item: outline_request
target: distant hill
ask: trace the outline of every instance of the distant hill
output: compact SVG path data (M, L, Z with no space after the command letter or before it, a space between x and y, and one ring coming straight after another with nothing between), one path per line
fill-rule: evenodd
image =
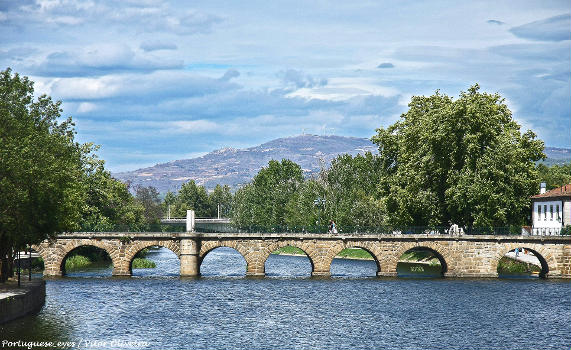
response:
M130 182L132 186L153 186L162 193L169 191L177 191L183 183L193 180L209 189L215 188L216 184L228 185L234 189L249 182L270 160L290 159L301 166L306 176L318 173L322 167L328 167L332 159L341 154L347 153L353 155L362 154L368 151L376 153L378 148L368 139L362 138L335 136L301 135L297 136L276 139L255 147L242 149L226 148L214 151L198 158L178 160L128 172L114 173L113 176L124 182ZM571 149L546 147L545 152L548 158L544 163L549 165L566 163L571 162Z
M571 162L571 149L550 147L545 147L544 153L547 155L547 159L541 162L547 165L562 164Z
M318 173L322 166L326 167L330 164L331 160L341 154L348 153L354 155L367 152L377 152L377 147L368 139L362 138L335 136L302 135L298 136L276 139L255 147L242 149L226 148L214 151L198 158L178 160L128 172L114 173L114 177L124 182L130 182L132 186L153 186L162 193L169 191L177 191L182 184L192 179L209 189L215 188L216 184L229 185L232 189L249 182L270 160L290 159L301 166L306 176Z

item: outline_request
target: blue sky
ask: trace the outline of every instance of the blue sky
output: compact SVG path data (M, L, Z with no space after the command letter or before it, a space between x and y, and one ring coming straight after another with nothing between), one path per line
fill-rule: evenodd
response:
M523 129L533 129L548 146L571 147L571 1L368 1L166 1L160 0L88 1L66 0L0 0L0 68L8 67L35 80L37 94L46 93L63 102L64 115L75 118L79 141L101 144L100 154L111 171L124 171L171 160L194 157L222 147L248 147L279 137L308 133L371 137L377 127L391 125L407 108L411 95L430 95L437 89L452 96L478 82L484 91L501 93Z

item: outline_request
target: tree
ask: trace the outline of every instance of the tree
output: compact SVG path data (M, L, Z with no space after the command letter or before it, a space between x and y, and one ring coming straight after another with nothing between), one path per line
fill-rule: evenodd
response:
M289 160L284 159L280 162L273 160L269 162L268 167L262 168L254 178L251 183L238 190L235 196L233 210L233 218L235 223L242 226L259 226L268 227L286 224L286 212L285 207L303 181L303 173L301 167L295 163Z
M318 179L308 179L299 185L297 191L293 193L286 205L285 210L285 223L290 227L307 228L313 228L319 224L322 228L327 225L327 218L325 212L325 203L314 202L319 199L324 199L326 190L323 182Z
M474 85L455 100L438 92L428 97L414 96L409 105L409 110L394 124L385 129L380 127L372 139L379 147L383 176L379 184L379 191L387 211L389 223L397 225L449 225L453 223L466 227L477 226L499 226L524 224L528 215L531 195L535 194L539 180L534 162L544 158L542 141L536 139L536 135L530 131L523 133L499 94L479 93L479 85Z
M230 187L227 185L222 186L217 184L212 192L209 196L209 201L212 207L210 213L213 217L218 215L218 206L220 206L220 217L228 218L231 215L232 195L230 191Z
M86 198L82 207L82 217L80 223L80 230L85 231L112 231L117 229L128 230L142 230L145 224L144 211L144 207L140 203L136 202L131 194L127 185L113 178L109 172L104 167L104 161L98 158L94 152L99 148L90 144L85 144L84 161L84 173L81 181L86 185Z
M144 220L146 225L155 225L160 224L160 220L163 215L163 208L161 205L161 201L159 197L159 193L156 188L151 186L147 187L136 187L135 200L136 202L143 207L144 211L143 210Z
M178 194L175 209L175 216L186 216L186 210L194 210L197 217L208 217L212 216L212 206L205 188L202 186L197 186L194 180L190 180L189 182L183 184Z
M380 226L384 224L383 205L378 201L379 195L378 185L383 178L381 159L368 152L364 155L358 155L354 157L348 154L341 155L333 160L329 169L325 172L326 194L326 210L328 217L334 220L341 226Z
M543 164L539 164L538 167L540 181L546 183L546 189L549 190L563 186L563 185L571 183L571 163L560 165L553 165L549 167Z
M11 275L13 256L14 252L24 248L26 244L34 244L67 230L77 229L85 194L85 185L82 181L83 169L83 147L74 141L73 123L70 118L60 122L61 111L61 102L54 102L46 94L34 100L33 83L26 77L22 77L8 69L0 73L0 264L0 282Z

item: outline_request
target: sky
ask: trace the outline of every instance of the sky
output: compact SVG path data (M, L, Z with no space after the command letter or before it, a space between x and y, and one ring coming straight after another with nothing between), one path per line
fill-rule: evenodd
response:
M571 148L571 1L323 1L292 0L284 1L177 1L155 0L89 1L67 0L0 0L0 69L9 68L34 80L36 95L45 94L63 102L63 117L71 116L76 124L77 140L102 145L99 154L111 172L126 171L173 160L196 157L222 147L246 148L280 137L308 134L373 137L376 128L390 126L406 111L412 95L431 95L437 90L454 97L477 82L483 92L501 93L523 131L531 128L548 146Z

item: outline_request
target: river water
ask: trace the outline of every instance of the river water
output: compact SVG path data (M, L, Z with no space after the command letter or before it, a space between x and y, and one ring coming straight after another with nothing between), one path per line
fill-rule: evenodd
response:
M110 277L111 268L101 268L71 273L63 278L48 280L46 305L39 314L21 319L0 327L0 341L5 342L1 349L15 349L15 341L32 341L73 342L67 346L58 344L50 348L99 349L437 349L569 349L571 345L571 282L558 280L515 279L376 278L374 262L336 259L331 266L333 278L321 279L310 278L310 264L306 258L271 255L266 265L267 278L244 278L245 263L238 253L228 248L219 248L208 254L201 268L203 277L196 279L179 279L177 256L165 249L152 251L148 257L157 263L157 269L135 270L132 278Z

